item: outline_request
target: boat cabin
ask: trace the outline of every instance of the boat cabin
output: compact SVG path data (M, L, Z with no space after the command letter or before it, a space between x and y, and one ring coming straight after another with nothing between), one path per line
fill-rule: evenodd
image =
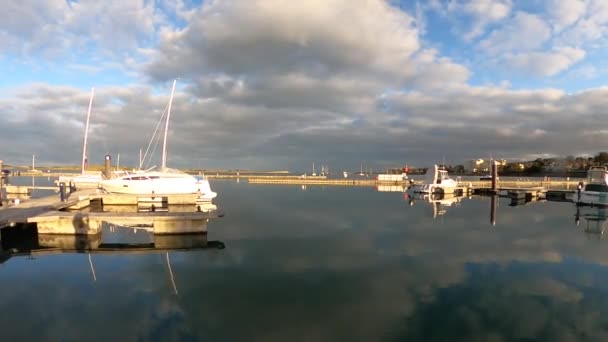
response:
M585 191L608 192L608 168L604 166L593 166L588 170L587 175L587 183L585 187Z

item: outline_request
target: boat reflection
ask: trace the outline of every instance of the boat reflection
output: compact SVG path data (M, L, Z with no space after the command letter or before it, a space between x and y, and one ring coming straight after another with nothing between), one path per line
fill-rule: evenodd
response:
M380 184L378 185L377 186L377 191L380 192L403 192L407 191L407 186L403 185L384 185Z
M447 211L447 207L458 206L463 198L466 198L461 195L449 194L445 195L441 194L415 193L406 192L404 196L410 206L413 206L415 202L424 202L430 204L432 211L433 218L437 218L439 216L443 216Z
M100 234L92 235L73 235L37 234L35 227L30 226L6 228L2 230L0 249L1 263L15 256L42 256L51 254L66 253L113 254L163 252L208 249L224 249L225 245L220 241L209 241L206 233L169 235L149 234L145 228L127 227L119 227L115 225L107 225Z
M588 237L594 237L598 239L602 239L608 220L608 207L598 207L580 206L576 206L575 220L576 226L581 228Z
M178 289L174 273L171 265L170 252L177 251L187 251L207 249L224 249L225 245L220 241L209 241L206 233L173 235L166 235L150 234L146 232L138 234L138 238L124 239L130 234L134 235L138 232L138 228L109 226L105 227L101 234L91 235L61 235L37 234L36 229L33 225L9 228L1 230L0 259L0 265L13 257L25 256L31 259L56 254L64 253L87 254L92 281L96 283L98 276L92 254L137 254L165 252L167 273L173 293L178 296ZM118 235L119 240L127 240L127 242L112 242L117 237L112 235Z

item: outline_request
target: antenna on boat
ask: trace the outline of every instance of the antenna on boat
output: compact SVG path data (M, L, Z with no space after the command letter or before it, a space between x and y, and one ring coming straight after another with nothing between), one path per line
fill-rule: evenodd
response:
M94 94L94 88L91 88L91 92L86 121L85 128L85 132L83 146L83 151L81 169L81 173L83 174L85 173L86 163L86 159L88 134L90 118L91 113Z
M173 83L172 89L168 106L167 116L165 126L164 138L163 143L163 151L162 156L161 167L164 168L166 167L167 157L167 141L168 129L170 117L173 98L177 79L175 79Z

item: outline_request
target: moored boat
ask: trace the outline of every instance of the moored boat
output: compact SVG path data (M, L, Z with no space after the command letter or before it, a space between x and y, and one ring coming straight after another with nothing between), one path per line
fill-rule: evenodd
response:
M112 193L137 194L148 195L193 194L199 194L199 200L206 201L210 201L218 195L211 190L209 182L204 176L193 176L180 171L173 169L167 167L167 139L171 107L176 84L176 81L174 81L167 111L165 126L161 167L132 173L111 179L101 181L100 186L105 190Z
M458 185L458 182L456 180L449 178L447 170L438 168L438 165L434 165L434 166L428 169L425 175L425 179L423 183L419 184L415 184L411 186L410 191L416 193L427 193L431 194L435 193L448 194L454 193L455 189Z
M587 172L587 181L584 185L575 196L576 202L580 204L593 205L600 205L604 206L608 205L608 168L605 166L592 166Z
M177 170L168 168L157 168L159 169L148 170L144 172L138 172L107 180L101 182L103 189L112 193L137 194L152 194L157 195L180 194L199 194L199 199L211 201L217 194L211 190L208 180L203 176L193 176Z

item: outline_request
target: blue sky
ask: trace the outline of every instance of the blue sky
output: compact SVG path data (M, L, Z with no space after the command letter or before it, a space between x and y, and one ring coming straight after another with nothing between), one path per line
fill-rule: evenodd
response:
M380 168L406 163L425 165L444 159L454 164L489 155L515 159L571 154L592 154L605 149L602 142L608 132L605 124L608 26L608 2L600 0L527 1L519 0L381 1L314 0L298 3L278 0L226 1L69 1L10 1L3 3L0 18L0 124L0 157L14 163L26 163L34 152L49 163L77 163L90 87L96 87L91 155L120 154L125 163L135 163L140 146L146 145L166 104L172 79L180 78L170 136L170 163L180 167L203 165L210 168L275 168L303 170L314 161L341 169L357 169L363 160ZM21 148L7 148L18 141Z

